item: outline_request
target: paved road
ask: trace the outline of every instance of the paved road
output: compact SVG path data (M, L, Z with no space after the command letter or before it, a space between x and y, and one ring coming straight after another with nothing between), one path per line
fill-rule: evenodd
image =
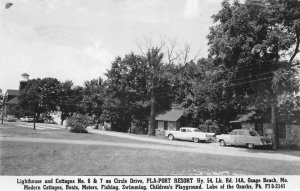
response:
M89 129L89 132L94 133L111 136L118 137L133 139L141 141L153 142L172 145L175 146L180 146L193 148L193 152L211 154L230 156L244 157L259 158L288 161L300 161L300 157L295 156L291 156L277 151L267 150L261 150L253 149L255 150L250 150L246 148L236 147L222 147L217 143L198 143L182 141L175 140L175 141L166 140L154 138L147 136L138 136L130 134L116 132L96 130L94 129ZM180 147L175 147L179 150ZM299 150L294 152L300 152Z
M289 161L300 161L300 157L288 155L283 153L279 153L275 151L267 150L250 150L245 148L233 147L221 147L216 143L198 143L179 141L173 141L145 136L114 132L108 131L104 131L92 129L88 129L90 133L100 134L108 136L120 137L125 138L148 142L150 144L127 143L119 143L99 141L68 140L62 139L31 138L11 137L0 137L0 141L8 141L29 142L52 143L76 144L89 145L97 145L112 146L132 148L154 149L159 150L164 150L178 152L188 152L218 155L239 157L258 158L274 160ZM66 127L58 125L42 124L37 124L37 127L41 130L50 129L52 130L64 128ZM15 123L15 125L21 127L32 128L32 124L20 123ZM157 143L161 143L161 145L154 144L156 145L151 144L153 142Z

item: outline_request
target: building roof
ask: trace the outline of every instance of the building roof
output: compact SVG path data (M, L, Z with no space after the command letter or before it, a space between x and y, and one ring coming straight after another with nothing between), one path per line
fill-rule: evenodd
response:
M23 73L22 76L29 76L29 74L25 73Z
M229 122L230 123L239 123L248 121L255 122L261 122L270 123L271 116L270 112L263 112L255 111L251 111L245 114L238 115L237 119L234 120ZM277 123L294 124L300 124L300 110L293 110L281 108L278 108L278 110L276 114L277 119Z
M183 116L184 112L181 110L169 110L171 111L166 111L161 113L156 116L155 120L164 121L177 121Z
M12 95L16 96L19 95L19 90L17 90L7 89L6 95L9 96L7 95Z
M19 102L18 97L15 97L11 99L4 104L11 105L15 105L19 104Z

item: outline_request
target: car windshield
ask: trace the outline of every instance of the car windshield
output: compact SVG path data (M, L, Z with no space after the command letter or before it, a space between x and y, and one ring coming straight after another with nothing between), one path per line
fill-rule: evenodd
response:
M196 128L191 131L195 132L200 132L200 130Z
M259 136L259 134L255 131L249 131L249 134L252 136Z

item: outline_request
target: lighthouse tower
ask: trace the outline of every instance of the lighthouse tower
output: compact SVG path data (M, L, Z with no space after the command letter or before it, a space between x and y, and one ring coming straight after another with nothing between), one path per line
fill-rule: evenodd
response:
M25 73L24 72L21 76L19 88L19 91L22 91L25 87L26 86L29 79L29 74Z

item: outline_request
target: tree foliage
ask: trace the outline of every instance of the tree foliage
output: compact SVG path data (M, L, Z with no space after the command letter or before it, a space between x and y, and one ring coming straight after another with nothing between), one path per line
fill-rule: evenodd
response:
M293 57L294 53L298 52L297 47L299 44L299 32L297 28L300 18L300 14L297 8L288 8L287 4L269 0L257 1L248 0L243 4L236 1L232 5L227 1L223 1L221 10L213 18L216 25L211 28L208 36L209 42L209 56L213 58L215 66L222 66L226 78L225 86L231 86L230 90L235 94L247 96L256 94L258 96L251 96L253 103L260 104L273 102L276 98L276 94L286 91L293 91L297 90L297 86L294 80L295 72L294 66L296 62Z
M158 49L153 49L148 51L146 55L138 55L131 53L124 56L124 58L118 57L114 61L110 70L108 70L106 83L105 100L103 106L104 111L103 112L102 119L106 121L115 122L113 125L115 130L122 131L128 131L132 121L141 126L141 129L147 129L150 111L150 106L151 92L154 91L158 109L169 108L172 100L168 98L170 87L164 77L165 73L164 67L161 61L163 56Z
M81 100L82 102L83 96L83 91L82 87L76 86L75 87L72 81L64 81L66 82L61 82L58 87L58 95L56 103L59 108L61 120L61 124L63 124L64 120L73 115L74 114L79 113L82 111L80 105Z
M43 79L37 79L29 80L27 85L20 93L20 105L26 108L29 108L38 118L42 113L47 114L57 110L57 98L59 93L59 89L58 88L60 83L57 79L53 78L45 78Z
M277 105L278 95L285 93L292 93L298 90L299 83L296 78L296 69L294 68L299 61L295 59L295 55L299 52L299 29L300 13L298 7L290 7L285 1L265 0L260 1L248 0L244 3L240 3L236 1L232 4L227 1L223 1L222 8L217 14L213 15L213 19L216 24L210 28L210 32L208 36L209 44L209 57L213 59L213 65L217 68L222 68L223 84L223 94L231 96L233 100L240 102L235 98L241 98L242 103L255 106L256 108L267 109L273 107L272 112ZM278 130L275 126L276 117L275 112L271 115L274 123L274 135ZM275 137L275 141L279 139Z
M83 114L84 113L92 118L95 124L99 124L101 121L101 116L103 112L102 106L104 102L105 88L102 77L97 79L95 79L88 81L87 80L84 84L83 91L83 97L81 101L81 106Z

